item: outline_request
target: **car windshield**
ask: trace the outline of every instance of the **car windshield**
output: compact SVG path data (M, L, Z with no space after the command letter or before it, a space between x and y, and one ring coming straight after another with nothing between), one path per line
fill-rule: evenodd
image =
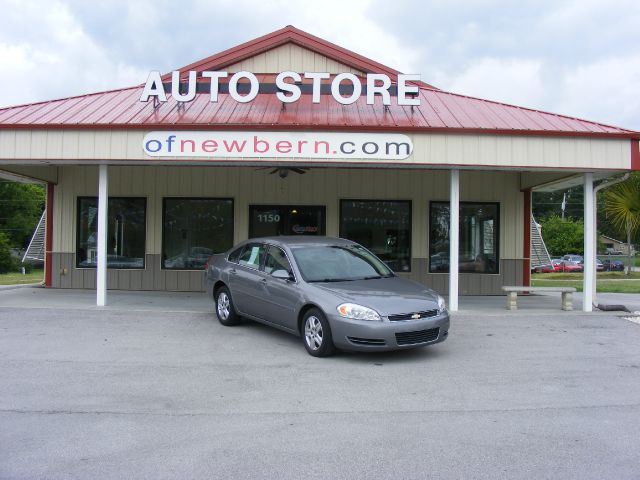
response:
M308 282L335 282L384 278L394 276L393 272L379 259L366 249L358 245L350 245L346 246L322 246L300 247L291 249L303 278Z

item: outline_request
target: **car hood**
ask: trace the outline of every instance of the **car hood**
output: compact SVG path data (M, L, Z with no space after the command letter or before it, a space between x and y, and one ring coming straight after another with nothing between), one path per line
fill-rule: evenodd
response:
M359 304L373 309L383 316L429 310L437 308L438 295L433 291L415 282L398 277L328 283L319 282L311 284L316 287L339 297L340 301Z

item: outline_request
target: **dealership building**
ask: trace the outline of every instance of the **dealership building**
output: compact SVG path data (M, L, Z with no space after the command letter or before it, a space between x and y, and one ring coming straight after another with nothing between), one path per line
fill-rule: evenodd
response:
M639 133L593 122L446 92L424 82L419 75L405 74L292 27L287 27L167 73L152 72L135 87L0 109L0 177L47 184L45 283L50 288L97 289L97 304L104 304L108 290L204 291L202 268L208 257L250 237L273 235L329 235L353 239L376 253L396 272L449 296L450 309L457 310L458 295L496 295L504 285L529 285L531 192L583 185L585 190L585 285L589 285L594 260L593 189L599 180L640 168ZM591 310L590 296L585 294L584 310Z

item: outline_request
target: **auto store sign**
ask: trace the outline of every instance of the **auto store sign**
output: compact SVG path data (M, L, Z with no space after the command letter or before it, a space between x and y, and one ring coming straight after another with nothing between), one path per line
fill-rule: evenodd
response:
M153 131L144 136L143 147L145 154L151 157L202 157L214 159L235 158L293 158L346 159L401 160L410 156L413 150L413 144L408 136L400 134L371 133L313 132L290 132L178 131Z
M419 86L415 83L420 81L420 74L396 74L393 79L388 75L381 73L368 73L362 77L351 73L341 73L334 75L327 72L306 72L302 74L291 71L279 72L275 77L275 83L260 82L254 73L246 71L232 73L221 71L188 71L186 79L180 71L173 71L171 82L164 83L160 72L154 71L149 74L139 100L145 102L151 100L161 103L167 102L168 96L179 102L192 102L198 93L209 93L209 102L217 102L219 93L228 93L233 100L240 103L252 102L260 93L275 95L284 104L297 102L303 94L311 95L311 104L320 104L322 94L330 95L339 104L347 105L355 103L364 94L367 104L374 105L378 97L383 105L391 105L393 96L397 105L420 106Z

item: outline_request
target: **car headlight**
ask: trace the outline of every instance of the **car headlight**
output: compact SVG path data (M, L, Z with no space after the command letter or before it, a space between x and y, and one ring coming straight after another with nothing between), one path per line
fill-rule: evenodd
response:
M345 303L338 306L337 310L340 316L351 319L357 320L361 320L380 321L381 319L380 315L374 310L357 304Z
M438 313L441 313L445 311L446 309L446 304L445 299L441 296L438 295Z

